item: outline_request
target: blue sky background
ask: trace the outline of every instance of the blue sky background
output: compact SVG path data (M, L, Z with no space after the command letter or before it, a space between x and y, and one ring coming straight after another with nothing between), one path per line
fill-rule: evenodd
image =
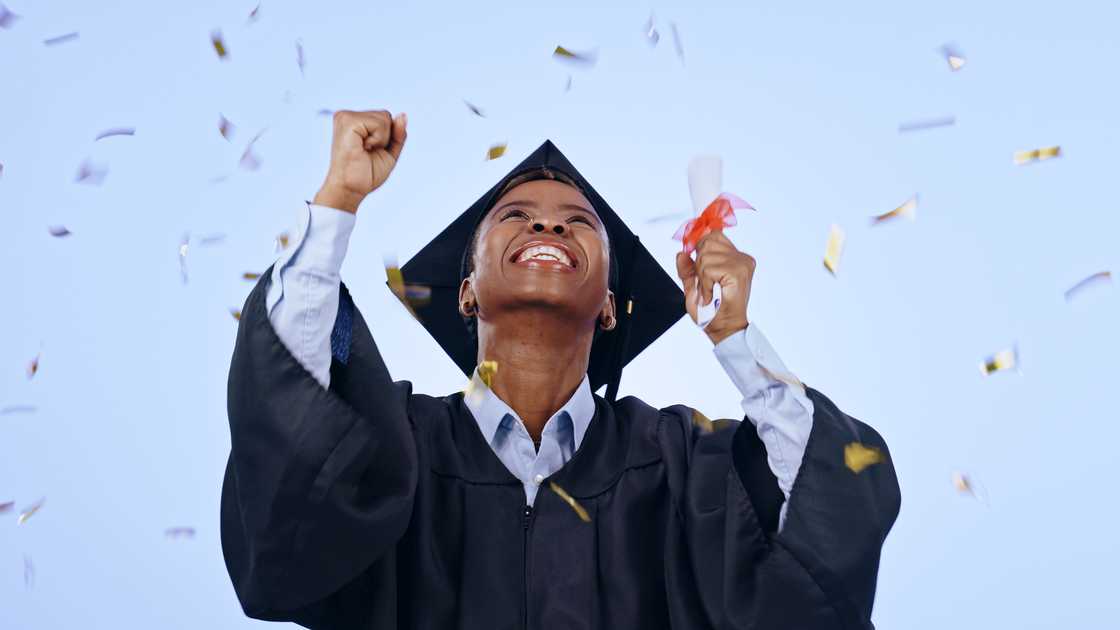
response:
M725 158L725 187L757 206L729 236L759 260L750 313L792 370L852 414L878 427L891 446L903 490L903 512L885 547L874 621L886 629L1112 627L1118 612L1114 568L1120 561L1114 444L1120 436L1113 400L1120 302L1112 287L1086 293L1067 305L1062 293L1087 274L1120 267L1116 198L1118 10L1102 2L658 2L606 8L595 2L513 3L268 2L252 26L245 21L255 2L5 2L21 19L0 33L0 210L3 299L0 314L0 405L35 405L37 412L0 415L0 502L47 503L22 527L11 512L0 517L0 628L264 628L242 616L222 564L218 530L219 488L229 444L224 385L236 327L229 314L251 288L239 275L262 270L274 259L273 240L319 186L328 162L330 124L320 108L385 108L410 114L410 137L397 172L363 205L343 275L375 332L392 373L433 394L457 390L464 378L384 288L383 253L406 259L546 137L556 142L671 271L676 223L644 224L645 219L689 207L685 168L692 155L716 152ZM689 403L713 417L739 417L738 398L698 329L683 321L628 368L621 388L654 404ZM984 378L977 366L986 355L1018 343L1023 370ZM227 235L222 243L189 250L190 283L179 281L178 244L182 233ZM849 235L837 278L820 262L832 222ZM597 66L574 70L550 58L555 45L600 51ZM870 227L868 220L918 193L918 220ZM990 495L987 505L956 493L950 478L955 470L976 476ZM1013 151L1059 144L1062 158L1022 167L1012 165ZM73 183L78 166L87 158L110 169L101 187ZM953 126L900 135L900 122L955 115ZM256 173L236 169L244 144L263 128ZM949 40L959 44L969 63L953 74L935 49ZM208 39L216 27L223 31L230 57L220 62ZM642 29L652 9L663 38L649 48ZM135 126L136 136L92 140L104 128ZM683 65L673 51L669 22L677 22L686 53ZM216 131L220 112L238 126L232 143ZM487 146L508 140L507 157L485 163ZM195 539L167 539L164 529L197 527ZM73 30L81 39L48 48L41 41ZM24 367L40 351L42 369L29 382ZM33 587L24 584L24 555L37 569ZM296 67L296 40L306 51L305 75ZM46 233L56 223L74 232L63 240ZM487 118L470 115L463 98L485 108Z

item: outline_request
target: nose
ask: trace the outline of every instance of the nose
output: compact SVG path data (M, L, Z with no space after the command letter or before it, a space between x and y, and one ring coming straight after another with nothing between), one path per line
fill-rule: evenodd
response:
M550 231L557 235L563 235L565 231L565 227L561 224L551 224L551 222L545 221L535 221L532 225L532 230L538 233Z

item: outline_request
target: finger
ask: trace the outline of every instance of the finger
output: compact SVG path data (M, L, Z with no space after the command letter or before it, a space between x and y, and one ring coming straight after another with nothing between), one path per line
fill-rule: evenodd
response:
M390 154L397 161L407 138L407 115L402 112L392 119L391 130L391 137L387 149Z
M392 118L388 111L382 110L378 111L356 112L346 112L347 116L342 120L343 130L355 133L362 139L363 147L369 150L387 148L391 136Z
M717 251L738 251L734 245L726 235L720 230L715 230L707 234L698 242L697 247L698 252Z

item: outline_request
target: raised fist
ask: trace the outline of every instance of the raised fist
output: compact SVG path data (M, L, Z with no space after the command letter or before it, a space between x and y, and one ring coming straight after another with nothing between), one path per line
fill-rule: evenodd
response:
M323 185L312 203L355 213L359 205L366 196L385 182L396 165L407 137L407 116L402 113L393 118L389 112L382 110L360 112L340 110L335 113L333 119L333 135L330 166Z

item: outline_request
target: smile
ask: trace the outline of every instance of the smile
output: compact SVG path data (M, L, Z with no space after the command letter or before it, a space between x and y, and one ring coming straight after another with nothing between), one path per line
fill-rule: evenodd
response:
M524 264L528 265L540 263L560 266L572 269L576 268L575 258L567 247L562 244L538 241L524 244L514 252L511 261L517 264Z

